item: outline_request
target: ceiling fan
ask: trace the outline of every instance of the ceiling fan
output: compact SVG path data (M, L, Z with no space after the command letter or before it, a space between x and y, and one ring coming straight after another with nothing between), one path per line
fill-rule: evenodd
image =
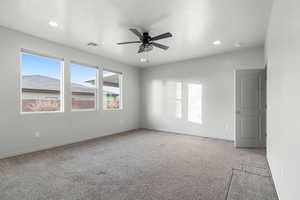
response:
M128 29L140 39L138 41L134 41L117 43L118 45L129 44L137 43L141 43L141 45L139 47L138 53L147 52L152 50L153 48L153 46L159 48L164 49L162 50L167 50L169 47L165 45L155 42L155 41L167 38L172 37L172 34L169 32L152 37L150 36L148 32L145 32L141 33L136 29L132 28Z

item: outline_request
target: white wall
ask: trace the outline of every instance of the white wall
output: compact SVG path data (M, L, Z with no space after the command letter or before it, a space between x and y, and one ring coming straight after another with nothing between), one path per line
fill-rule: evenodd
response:
M139 69L128 66L94 55L33 37L17 32L0 27L0 108L0 158L13 155L37 150L65 144L120 132L133 129L139 128ZM66 92L70 91L69 61L75 61L100 66L124 73L123 96L123 105L124 109L120 111L77 112L70 112L71 99L69 94L65 100L66 106L66 111L62 113L32 114L20 114L20 48L32 50L44 54L62 58L65 58L66 75L65 82L65 88ZM41 134L40 138L34 137L37 131Z
M161 66L146 68L141 73L142 114L142 119L141 126L147 128L196 135L230 140L234 140L234 69L264 68L264 47L255 47L230 53L223 54L200 59L195 59ZM187 119L188 112L187 99L187 83L195 83L202 84L203 91L202 104L202 116L203 124L191 123ZM175 94L174 82L183 81L184 85L183 89L183 93L185 97L183 101L183 118L177 119L174 114L176 109L173 101Z
M279 197L282 200L294 200L299 199L300 195L299 185L300 175L300 121L299 117L300 109L300 25L299 21L300 17L300 0L275 0L270 22L266 47L268 67L267 75L268 91L267 131L268 135L267 144L267 155Z

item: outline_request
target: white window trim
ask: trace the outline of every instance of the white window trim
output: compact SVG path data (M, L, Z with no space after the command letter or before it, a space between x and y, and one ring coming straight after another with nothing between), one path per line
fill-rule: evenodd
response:
M97 109L72 109L71 112L93 112L97 111Z
M63 58L61 58L45 54L40 53L30 50L21 48L20 53L19 62L20 60L19 67L19 83L20 88L19 89L20 113L21 115L40 114L49 114L62 113L65 111L64 100L64 93L65 95L64 88L64 79L65 63ZM60 62L60 110L58 111L46 111L28 112L24 112L23 109L22 96L23 98L22 91L22 78L23 74L22 71L23 67L22 56L24 54L28 54L34 56L43 57L47 59L52 59L56 60Z
M36 112L21 112L21 115L25 115L36 114L53 114L64 113L61 111L40 111Z
M70 61L70 87L71 103L70 101L71 112L94 112L99 111L99 98L100 90L99 92L100 87L99 83L100 83L99 79L100 73L100 67L99 67L95 65L86 64L81 62L74 61ZM93 68L97 70L96 72L95 83L96 88L95 89L95 99L94 97L95 103L95 107L91 109L73 109L72 106L72 70L72 64L79 65L79 66Z
M123 110L123 75L125 75L121 72L115 71L107 68L103 68L102 71L102 85L101 83L102 88L101 93L102 91L102 107L103 111L119 111ZM103 89L104 85L103 83L104 81L103 76L103 72L105 71L112 72L118 74L119 74L119 81L120 93L120 97L119 108L105 108L103 98L104 100L103 95Z

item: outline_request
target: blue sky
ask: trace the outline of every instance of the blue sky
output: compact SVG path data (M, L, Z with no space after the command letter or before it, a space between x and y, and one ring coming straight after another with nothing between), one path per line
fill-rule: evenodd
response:
M29 54L23 53L22 56L22 74L25 75L41 75L50 77L58 79L60 79L61 61L60 61L53 59L38 56L34 56ZM84 82L87 80L96 77L96 69L85 67L79 66L81 65L72 64L71 67L71 81L75 83L82 84L88 86L92 86L89 84Z
M71 82L76 83L87 86L92 86L91 84L84 82L91 79L95 79L96 78L97 70L93 68L87 67L83 67L79 65L75 64L72 64L71 67Z
M60 75L60 61L58 61L54 59L50 59L46 58L23 53L22 56L22 75L42 75L54 78L59 79Z
M49 58L31 55L29 54L23 53L22 56L22 75L41 75L50 77L58 79L60 79L61 61ZM90 67L83 67L79 65L75 64L71 64L71 82L76 83L87 86L93 86L90 84L85 82L85 81L93 78L95 79L97 70ZM120 93L119 88L104 86L103 90L116 93ZM104 76L110 74L110 72L104 72Z

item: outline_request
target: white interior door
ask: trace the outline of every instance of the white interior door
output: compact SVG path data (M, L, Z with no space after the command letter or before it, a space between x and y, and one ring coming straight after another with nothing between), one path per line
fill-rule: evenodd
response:
M236 147L266 147L266 75L265 70L236 70L236 112L235 119L236 117L235 144Z

